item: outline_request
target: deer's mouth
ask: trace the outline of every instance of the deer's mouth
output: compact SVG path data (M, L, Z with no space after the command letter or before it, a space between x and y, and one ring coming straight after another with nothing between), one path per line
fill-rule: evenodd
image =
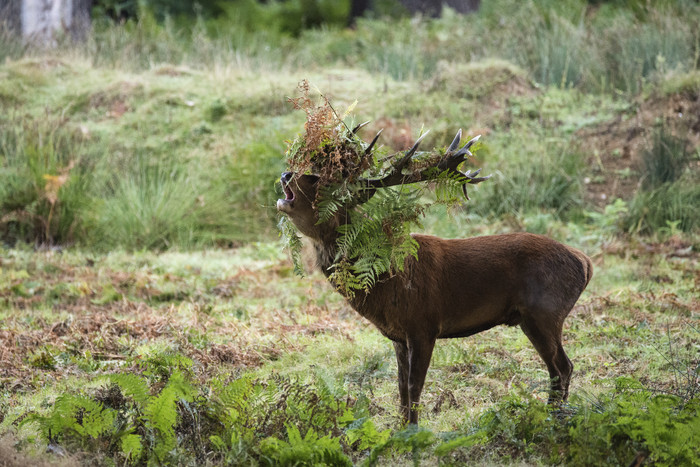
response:
M282 175L280 182L285 196L285 199L278 199L277 204L277 210L285 212L289 212L293 206L293 203L295 199L295 195L293 191L290 186L291 178L290 174L286 173Z
M294 201L295 197L293 190L289 187L289 182L282 180L282 186L285 196L284 202L285 201L290 202Z

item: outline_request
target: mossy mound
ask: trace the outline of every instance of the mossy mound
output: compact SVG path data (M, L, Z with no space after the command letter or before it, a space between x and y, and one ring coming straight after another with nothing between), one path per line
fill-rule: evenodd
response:
M455 98L484 99L495 99L499 100L505 97L529 95L536 93L537 89L528 77L525 71L509 62L501 60L487 60L487 61L464 63L456 63L440 62L431 86L431 91L444 91Z

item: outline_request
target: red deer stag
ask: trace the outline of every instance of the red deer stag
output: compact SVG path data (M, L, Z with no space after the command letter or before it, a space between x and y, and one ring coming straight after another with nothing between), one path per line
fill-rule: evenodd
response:
M566 400L573 367L562 346L562 325L567 316L592 276L592 262L583 252L543 236L526 233L514 233L463 239L446 239L425 235L412 235L419 245L417 261L414 257L407 258L404 271L382 277L368 292L361 291L347 298L353 308L377 327L381 333L393 342L397 359L401 414L408 423L417 423L420 397L436 339L466 337L502 324L519 325L546 364L551 380L550 403ZM286 214L301 233L309 237L313 243L321 270L328 276L337 252L338 227L348 220L342 209L330 221L319 223L316 204L319 176L284 172L280 181L286 197L277 201L277 209ZM362 180L367 190L361 202L366 201L377 189L425 180L442 171L449 171L465 185L486 180L456 169L470 153L469 148L477 137L458 150L461 130L435 168L406 174L404 169L415 152L419 141L382 178Z

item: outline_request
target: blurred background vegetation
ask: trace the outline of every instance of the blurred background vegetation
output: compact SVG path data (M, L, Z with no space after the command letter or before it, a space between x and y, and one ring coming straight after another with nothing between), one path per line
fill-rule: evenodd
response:
M192 248L233 245L276 238L277 177L284 168L285 143L301 130L305 118L287 103L300 80L307 78L343 110L357 98L357 120L374 120L366 135L385 127L383 144L394 150L404 149L423 127L433 129L425 146L446 144L460 126L469 134L485 134L475 165L496 176L474 192L473 200L449 216L439 211L426 219L426 231L462 237L487 224L503 229L550 233L555 222L605 229L609 233L697 232L700 225L700 103L700 3L695 0L660 1L630 0L489 0L467 16L446 7L439 17L413 16L395 0L377 0L362 18L350 19L350 0L226 1L106 0L94 2L91 28L84 41L60 40L52 50L27 45L8 29L0 30L0 239L4 244L75 245L94 250Z

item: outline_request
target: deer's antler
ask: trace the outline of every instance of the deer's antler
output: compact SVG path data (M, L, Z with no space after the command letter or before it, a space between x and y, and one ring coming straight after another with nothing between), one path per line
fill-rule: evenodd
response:
M436 179L440 174L447 172L461 184L465 197L469 199L467 192L466 185L479 183L490 178L492 176L480 177L476 176L481 172L481 168L472 173L470 170L463 172L458 169L459 165L473 154L468 149L479 140L480 135L473 138L458 150L462 133L460 129L445 153L437 162L426 168L419 170L404 173L417 150L421 142L428 132L420 136L409 150L395 162L391 166L388 173L384 177L376 179L360 179L359 181L364 184L368 193L363 197L368 200L378 188L382 188ZM379 137L380 131L368 147L364 154L369 153Z

